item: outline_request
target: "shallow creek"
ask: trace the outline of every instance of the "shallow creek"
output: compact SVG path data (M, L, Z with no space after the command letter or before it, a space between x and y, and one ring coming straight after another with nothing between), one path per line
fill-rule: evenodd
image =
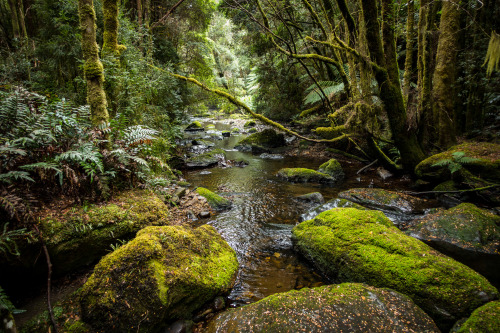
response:
M346 180L337 184L325 186L317 184L289 183L274 176L278 170L285 167L303 167L316 169L328 159L319 159L288 157L273 159L235 150L234 146L244 135L232 135L231 137L216 141L216 147L226 150L226 160L245 160L249 166L191 170L183 173L186 179L193 187L202 186L231 199L233 203L232 208L207 220L194 221L194 226L207 223L215 227L237 253L240 264L240 271L237 282L229 297L230 306L235 306L256 301L274 293L283 292L296 288L318 286L326 281L292 250L291 229L302 220L300 216L316 206L299 202L296 197L303 194L320 191L326 200L334 198L338 192L351 188L372 186L388 188L403 187L408 183L400 180L387 184L375 175L356 175L356 171L360 168L359 164L347 165L343 164L346 174ZM230 125L217 122L209 122L205 121L204 125L214 124L217 129L187 134L187 138L208 137L212 133L229 129Z

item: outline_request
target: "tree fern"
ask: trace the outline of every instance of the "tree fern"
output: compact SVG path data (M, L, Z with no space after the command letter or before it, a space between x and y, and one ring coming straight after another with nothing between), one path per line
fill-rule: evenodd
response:
M344 85L342 82L330 81L319 81L318 83L328 98L343 91L344 89ZM303 101L304 105L314 104L323 100L324 97L317 85L314 84L307 88L305 92L307 94Z

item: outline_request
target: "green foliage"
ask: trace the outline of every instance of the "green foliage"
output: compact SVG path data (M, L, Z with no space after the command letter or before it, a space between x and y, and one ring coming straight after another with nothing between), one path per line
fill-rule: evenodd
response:
M469 157L463 152L462 151L458 151L453 153L452 154L452 158L450 159L443 159L433 164L432 163L432 167L437 167L446 166L452 174L461 169L462 169L463 165L466 164L479 160L477 158Z
M330 99L332 95L338 94L344 91L344 85L340 80L334 81L319 81L318 83L327 97ZM315 104L318 102L323 101L324 99L323 95L317 85L314 82L310 87L306 89L305 93L307 94L304 98L303 105Z

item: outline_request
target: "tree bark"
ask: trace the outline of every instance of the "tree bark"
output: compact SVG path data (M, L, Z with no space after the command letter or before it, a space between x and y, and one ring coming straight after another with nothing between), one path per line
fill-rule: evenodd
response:
M112 55L118 58L123 50L125 50L125 46L118 44L118 29L119 25L118 20L118 0L105 0L103 4L104 24L103 42L102 55Z
M22 36L21 35L19 24L18 12L16 0L9 0L8 3L10 8L11 20L13 34L13 38L18 39Z
M377 5L375 0L361 0L365 23L367 36L367 41L371 59L379 66L375 71L375 77L380 88L380 97L384 103L385 108L388 115L391 129L395 144L400 152L403 166L408 171L413 172L414 168L425 156L418 142L414 129L408 127L407 122L406 111L399 81L399 77L395 45L394 30L394 12L393 5L391 0L382 0L383 34L383 41L380 32L380 27L378 21L378 14Z
M103 66L99 58L99 49L96 40L96 18L93 4L93 0L78 0L78 9L80 21L80 27L82 35L82 46L84 62L84 73L87 83L87 102L90 104L92 123L95 127L105 122L108 122L109 118L105 92L103 88L104 77L103 70Z
M436 66L433 77L433 97L435 114L438 116L438 122L439 144L441 148L445 149L456 143L454 108L455 90L453 87L455 81L456 65L456 59L458 47L458 33L460 26L460 21L459 0L449 0L443 2L442 12L440 24L440 34L436 59Z
M409 0L408 3L407 28L406 43L406 49L405 70L403 82L403 94L406 98L407 102L409 100L410 82L411 82L413 63L413 55L414 23L414 0Z

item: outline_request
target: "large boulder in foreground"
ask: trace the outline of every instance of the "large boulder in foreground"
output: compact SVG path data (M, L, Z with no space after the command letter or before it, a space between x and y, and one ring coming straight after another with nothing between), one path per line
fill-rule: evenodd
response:
M408 296L434 319L441 330L448 330L457 319L468 316L475 309L485 303L498 297L498 292L485 278L463 264L441 254L415 238L409 237L392 225L392 223L382 212L376 211L359 210L354 208L335 208L322 213L313 219L301 223L292 229L292 240L297 250L312 261L322 272L331 278L356 282L363 282L378 287L391 288Z
M435 247L448 251L460 249L472 252L494 254L499 254L500 246L500 216L494 214L486 210L477 207L470 203L464 203L447 210L441 210L435 213L427 215L412 222L410 228L406 231L409 235L430 243Z
M486 304L475 310L469 318L463 322L458 323L451 332L466 333L476 332L479 333L496 333L500 332L500 301L495 301Z
M207 330L209 332L319 332L439 332L432 320L417 306L408 297L388 289L380 289L362 284L352 283L345 283L338 285L331 285L310 289L306 288L272 295L252 304L224 312L211 322Z
M336 180L330 176L330 175L316 171L311 169L303 168L283 168L278 171L276 175L278 177L291 182L307 183L311 182L318 183L332 183Z
M276 148L285 146L286 144L285 138L283 134L279 133L279 134L273 129L266 129L262 131L252 134L245 138L239 141L236 148L242 150L246 150L251 149L256 151L260 149L255 148L259 148L265 150L265 148Z
M212 226L205 225L195 229L179 226L149 227L140 231L135 239L103 258L96 266L93 273L80 292L82 319L97 331L112 332L128 332L140 330L150 332L159 331L164 323L170 320L191 317L192 312L200 308L203 304L221 294L227 293L233 284L238 265L235 253Z
M431 204L428 200L423 199L408 195L403 193L381 189L373 188L353 188L338 194L338 197L351 201L370 208L380 209L385 211L394 212L402 214L422 213L425 208L429 208Z
M461 166L480 178L496 182L500 181L500 145L498 144L483 142L469 142L458 145L452 147L446 151L429 157L418 164L415 169L415 173L418 177L428 181L443 181L450 178L450 171L446 165L436 166L432 166L437 162L446 160L455 161L454 153L460 152L465 154L464 156L476 159Z

